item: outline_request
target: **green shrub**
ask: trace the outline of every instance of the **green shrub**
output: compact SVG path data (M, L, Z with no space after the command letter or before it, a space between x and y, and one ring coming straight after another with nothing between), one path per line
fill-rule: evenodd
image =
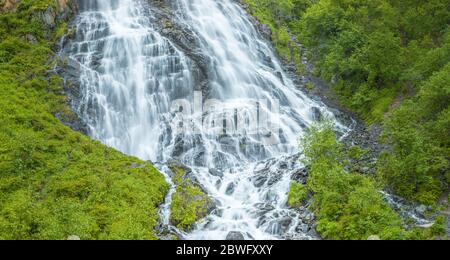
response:
M379 160L379 175L389 188L406 198L428 204L435 204L443 192L449 190L449 124L450 116L448 86L449 79L450 41L448 1L375 0L371 1L357 0L344 1L322 0L285 0L281 1L267 0L245 0L251 13L273 30L273 42L283 59L294 62L301 68L301 62L294 57L299 57L294 37L308 49L309 60L314 63L316 69L314 74L330 82L332 87L331 96L337 98L340 104L353 110L369 124L383 124L386 129L385 134L388 148Z
M298 208L300 207L304 204L308 197L308 191L305 185L302 184L294 181L291 184L288 196L288 205L291 207Z
M311 169L308 182L308 186L313 193L313 208L318 219L317 230L325 239L366 239L372 235L378 235L385 239L389 239L387 232L391 235L394 231L388 230L401 230L400 220L391 208L384 201L372 180L367 177L357 174L350 174L345 171L342 162L344 155L341 144L339 144L330 124L328 124L313 127L311 131L302 140L301 145L306 157L305 161Z

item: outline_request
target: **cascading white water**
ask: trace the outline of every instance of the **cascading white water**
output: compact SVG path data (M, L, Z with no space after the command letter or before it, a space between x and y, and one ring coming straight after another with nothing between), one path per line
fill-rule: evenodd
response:
M308 222L313 216L287 208L286 203L291 177L301 166L298 159L298 139L306 128L314 121L312 109L317 107L325 114L332 117L327 108L303 95L285 74L271 47L259 34L243 9L232 0L173 0L171 4L177 19L187 26L194 36L204 57L207 57L207 83L202 92L195 92L199 84L195 79L192 60L170 40L158 33L151 21L152 13L146 2L134 0L98 0L85 2L76 21L77 36L70 49L71 58L79 63L80 69L81 100L74 105L88 126L91 136L123 152L147 160L162 162L175 158L192 168L196 178L217 203L217 209L197 225L193 231L185 235L185 239L225 239L230 232L240 232L245 239L313 238L308 232ZM259 131L250 131L250 125Z
M77 42L73 43L71 52L73 58L80 62L81 68L81 83L83 94L77 110L87 121L91 135L97 139L128 154L132 154L142 158L155 159L158 151L155 146L155 137L161 132L160 125L160 116L169 111L171 100L178 95L192 91L193 86L188 63L184 55L167 40L153 30L149 18L141 11L143 7L137 1L129 0L97 0L84 2L84 10L77 19Z

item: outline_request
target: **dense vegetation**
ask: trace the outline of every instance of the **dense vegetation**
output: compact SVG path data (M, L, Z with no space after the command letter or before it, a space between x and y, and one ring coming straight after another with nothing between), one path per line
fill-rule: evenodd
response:
M210 212L208 212L211 208L212 199L206 194L186 176L189 170L179 166L170 166L173 173L173 181L176 186L176 191L173 195L171 205L171 213L170 220L173 225L183 230L188 230L192 228L195 222L205 217Z
M345 151L329 126L317 126L301 141L311 175L307 185L293 182L288 202L291 207L301 207L313 194L312 207L318 218L318 230L323 237L333 239L367 239L371 234L386 239L432 238L443 233L443 218L439 217L432 229L407 231L402 227L400 219L384 201L379 193L379 183L409 199L433 206L449 189L450 125L450 13L448 1L388 0L243 0L248 3L250 12L272 28L274 45L283 59L296 65L298 72L302 72L300 43L307 47L310 60L316 65L316 75L327 80L332 84L335 95L342 104L355 111L370 124L382 124L384 129L383 139L390 147L380 155L376 178L349 172L345 162L354 150ZM155 228L158 218L157 207L163 200L168 188L162 175L150 164L124 155L69 129L55 117L71 122L76 116L69 110L59 78L48 72L55 64L53 51L55 44L67 30L67 23L55 17L70 0L24 0L20 1L0 0L0 239L65 239L69 236L77 236L83 239L156 239ZM209 210L211 200L186 178L182 168L172 168L177 189L173 197L171 222L183 229L188 229ZM2 10L6 5L13 10Z
M371 178L357 173L348 172L345 167L348 162L349 155L344 148L342 144L338 142L331 124L314 126L311 130L302 140L301 144L305 154L304 162L310 170L307 187L314 195L312 202L312 207L318 219L317 230L325 239L367 239L371 236L377 236L383 239L427 239L442 235L445 231L442 218L430 229L415 229L410 231L403 229L401 221L397 215L384 200L380 193L375 181ZM290 191L294 194L305 195L305 187L299 188L296 183ZM292 203L291 198L296 198L289 195L289 202L290 206L299 207L296 203Z
M339 102L356 112L370 124L384 124L384 141L392 147L384 153L379 161L379 176L386 186L402 196L422 203L434 205L442 195L449 191L450 175L449 171L450 95L449 77L450 73L450 6L446 0L419 1L415 0L272 0L245 0L250 10L261 22L269 25L273 31L273 40L280 54L286 61L298 63L298 42L304 44L309 50L308 56L316 66L316 75L329 81Z
M42 17L44 12L50 7L58 11L57 1L49 0L22 0L14 11L0 13L0 214L0 239L65 239L69 236L77 236L82 239L157 239L154 230L158 220L157 207L163 200L168 189L163 177L153 166L137 159L125 156L120 153L71 130L55 118L56 113L67 121L74 117L66 105L59 78L48 73L53 64L54 54L52 50L66 28L64 21L55 20L55 28L45 28Z
M308 189L301 183L299 183L295 181L294 180L291 184L288 196L288 205L291 207L301 207L307 199L308 197Z

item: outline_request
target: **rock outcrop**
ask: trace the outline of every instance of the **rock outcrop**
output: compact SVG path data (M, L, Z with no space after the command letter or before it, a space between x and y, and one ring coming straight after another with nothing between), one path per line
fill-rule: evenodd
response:
M15 9L17 5L20 0L0 0L0 5L1 9L0 10L3 11L8 11L13 10Z

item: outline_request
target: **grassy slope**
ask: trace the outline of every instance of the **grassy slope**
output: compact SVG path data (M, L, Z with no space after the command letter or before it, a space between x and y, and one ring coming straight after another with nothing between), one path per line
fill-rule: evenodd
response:
M58 24L56 29L45 31L37 15L51 5L56 8L55 2L51 0L22 0L16 11L0 14L0 215L0 239L64 239L73 234L83 239L156 239L154 228L158 220L157 207L163 200L168 188L163 177L152 165L124 155L69 129L58 121L54 116L57 112L70 119L73 115L66 105L59 78L46 73L52 65L51 61L54 54L52 49L66 27L64 23ZM37 41L29 40L32 35Z

